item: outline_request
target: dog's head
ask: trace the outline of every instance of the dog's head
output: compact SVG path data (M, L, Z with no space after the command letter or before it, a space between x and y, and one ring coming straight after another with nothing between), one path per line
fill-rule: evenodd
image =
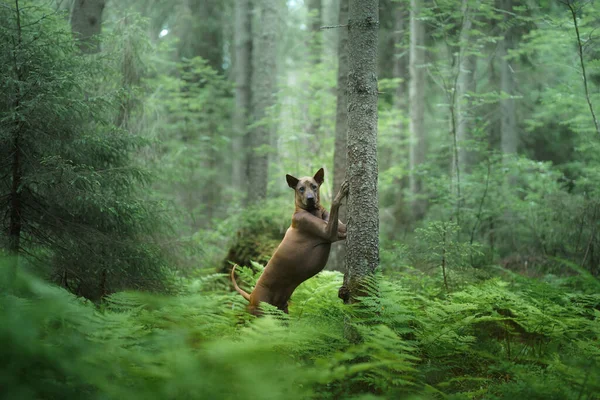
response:
M297 207L307 210L311 210L319 208L320 202L319 189L324 180L324 171L321 167L313 177L308 177L296 178L290 175L286 175L286 179L289 186L295 190L295 202Z

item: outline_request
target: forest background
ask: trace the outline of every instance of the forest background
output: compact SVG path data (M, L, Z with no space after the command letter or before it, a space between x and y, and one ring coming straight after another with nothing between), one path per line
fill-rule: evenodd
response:
M600 399L600 200L600 131L597 114L600 97L599 6L596 1L546 0L379 0L378 5L378 168L379 268L367 281L367 294L357 305L344 305L336 296L344 268L343 244L335 244L328 269L299 288L292 299L289 317L274 310L258 321L244 313L244 300L232 292L226 274L232 261L244 266L240 280L250 288L287 228L294 205L284 175L309 176L324 166L326 180L320 196L327 207L344 177L347 122L348 14L353 3L342 0L223 0L50 1L20 0L0 2L0 192L3 262L0 341L2 398L391 398L481 398Z

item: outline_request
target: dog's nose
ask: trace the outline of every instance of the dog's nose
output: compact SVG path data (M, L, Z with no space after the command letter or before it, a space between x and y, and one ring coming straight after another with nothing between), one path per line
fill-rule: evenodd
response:
M310 201L314 201L314 194L309 192L308 194L307 192L306 199Z

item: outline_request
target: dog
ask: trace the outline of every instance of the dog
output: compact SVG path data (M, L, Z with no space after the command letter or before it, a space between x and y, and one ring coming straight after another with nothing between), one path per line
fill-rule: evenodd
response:
M288 301L294 291L300 284L323 270L328 260L331 244L337 241L346 239L346 225L337 219L341 202L348 194L349 185L346 180L342 185L339 192L333 200L330 214L320 204L319 190L324 180L324 171L321 167L313 177L303 177L299 179L290 175L286 175L287 184L295 190L295 209L292 219L291 225L287 230L285 236L261 274L252 293L248 293L239 288L235 279L235 265L231 270L231 279L234 287L249 303L248 309L250 313L259 316L261 312L259 308L261 301L270 304L288 314Z

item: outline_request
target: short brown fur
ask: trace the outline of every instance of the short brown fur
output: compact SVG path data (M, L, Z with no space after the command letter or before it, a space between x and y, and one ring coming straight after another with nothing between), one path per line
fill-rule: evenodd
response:
M267 264L254 289L251 294L240 289L235 280L235 266L231 272L231 278L235 288L249 303L248 310L255 315L261 315L259 304L263 302L273 305L287 313L289 300L296 287L322 270L326 265L332 243L346 238L346 226L337 218L342 199L348 195L348 183L344 182L339 192L334 199L329 214L320 204L319 189L324 180L324 172L322 168L312 177L296 178L290 175L286 175L287 184L295 190L295 209L291 224L282 241Z

